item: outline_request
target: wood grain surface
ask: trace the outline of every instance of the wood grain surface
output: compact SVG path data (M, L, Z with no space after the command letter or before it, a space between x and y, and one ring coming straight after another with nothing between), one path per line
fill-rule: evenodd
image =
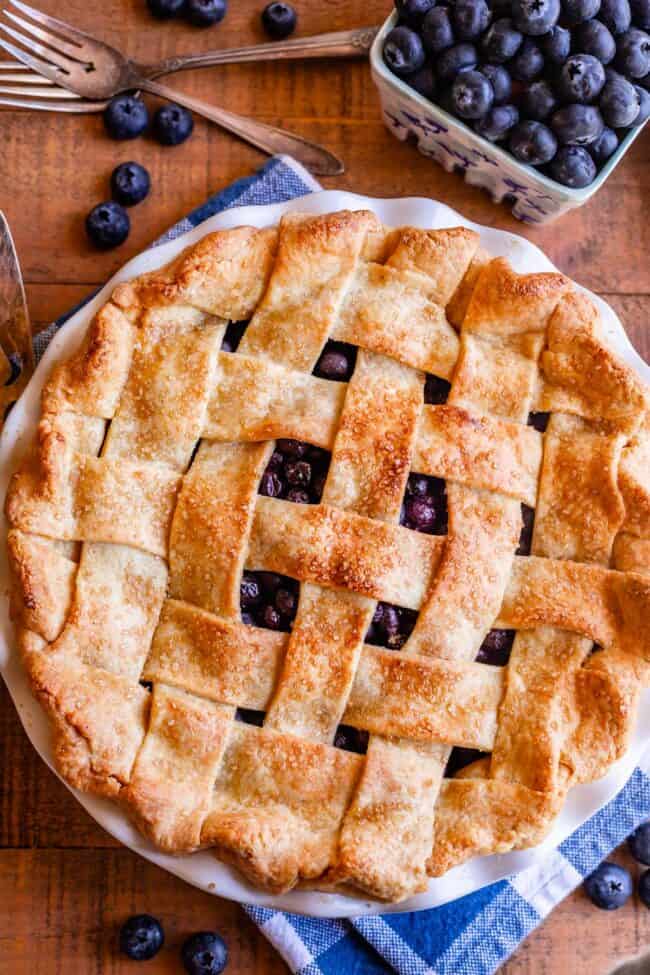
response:
M161 918L167 931L167 948L141 971L159 975L181 971L177 948L188 932L216 927L229 942L231 975L279 975L289 970L237 906L196 890L123 849L97 826L35 755L21 727L5 687L0 690L0 972L7 975L125 975L137 968L116 953L116 930L129 913L148 911ZM490 200L390 136L381 123L376 95L365 62L262 64L211 69L176 76L171 82L187 92L312 137L337 152L347 164L345 176L324 181L327 186L378 196L425 196L442 200L470 218L526 236L545 251L562 270L605 297L622 317L632 340L646 360L650 357L650 132L642 135L596 197L581 209L542 229L523 226ZM235 179L248 174L264 160L259 153L198 118L193 138L177 149L162 148L149 138L121 144L106 137L100 116L71 117L0 110L0 206L9 218L23 266L33 320L42 325L63 313L180 217ZM650 945L650 912L635 899L614 913L599 912L579 891L562 903L501 970L509 975L602 975L617 961ZM263 40L258 18L264 0L234 0L222 25L202 31L179 22L157 23L148 14L143 0L39 0L40 6L117 45L142 60ZM91 206L107 197L110 172L115 165L132 158L145 164L152 174L151 197L132 211L132 233L125 246L104 255L93 251L84 238L83 219ZM296 0L301 34L379 23L388 14L389 0ZM617 856L631 865L624 851Z

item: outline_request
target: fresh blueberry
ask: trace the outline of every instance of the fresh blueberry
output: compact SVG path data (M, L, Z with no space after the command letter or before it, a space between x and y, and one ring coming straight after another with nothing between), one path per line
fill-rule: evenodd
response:
M577 47L582 53L594 56L605 66L613 60L616 53L616 43L609 29L598 20L594 19L580 25L576 33L576 41Z
M262 12L261 17L262 24L266 32L274 39L282 39L287 37L292 34L296 27L297 21L297 15L295 9L289 4L281 2L272 2L267 5Z
M596 167L594 162L587 150L579 146L568 145L560 148L550 165L550 173L553 179L562 184L574 188L583 188L592 182L596 174Z
M248 572L244 572L240 585L240 605L242 609L248 610L258 605L261 601L262 597L260 585L259 581L255 575Z
M561 145L588 145L597 139L601 134L604 128L603 119L597 107L578 104L565 105L551 116L550 124Z
M426 98L433 100L435 93L435 72L432 64L425 64L422 68L406 79L409 86Z
M613 35L618 35L628 30L631 24L631 11L629 0L601 0L601 6L599 12L599 18L608 28Z
M417 30L421 25L424 17L429 10L434 7L436 0L396 0L395 4L398 14L400 22Z
M104 124L109 135L114 139L123 140L135 138L142 134L148 126L149 120L147 107L141 99L129 94L121 94L112 98L104 111Z
M638 115L640 106L639 96L635 86L620 75L610 70L607 81L600 96L599 105L606 124L613 128L623 128L632 125Z
M147 0L147 5L152 15L158 19L168 19L177 16L181 11L186 0Z
M452 85L452 101L456 114L464 119L479 119L486 115L492 107L494 96L492 86L487 78L478 71L465 71L457 75Z
M646 870L641 875L638 882L638 888L639 898L646 907L650 908L650 870Z
M562 0L562 7L563 21L569 26L575 26L596 17L600 8L601 0Z
M336 349L326 349L321 355L316 366L314 371L316 375L322 378L333 380L344 381L349 378L350 372L350 365L349 360L343 351Z
M519 121L519 113L517 109L514 105L500 105L494 107L487 115L476 123L475 129L478 134L492 142L497 142L502 140L507 136L509 132Z
M518 80L525 82L529 82L534 80L542 73L544 66L544 58L538 45L533 41L526 37L517 54L510 63L510 68L512 76Z
M182 143L192 134L194 123L191 113L184 107L172 103L161 106L155 113L153 121L153 130L158 141L163 145L174 146Z
M512 92L512 83L510 75L506 68L501 65L485 64L480 67L481 73L487 77L492 86L494 94L494 105L502 105L509 102Z
M228 951L224 940L216 932L199 932L189 937L182 945L181 956L183 964L188 975L219 975L225 969L228 959Z
M571 34L569 30L556 24L550 31L539 38L539 44L543 54L547 60L553 64L562 64L566 60L570 53L571 45Z
M619 143L618 137L613 129L606 127L598 138L588 146L588 151L598 166L602 166L611 156L617 148Z
M528 84L521 95L521 106L524 116L532 120L543 121L557 108L557 100L550 84L544 80L540 80Z
M184 13L191 24L200 27L206 27L211 26L221 21L224 17L227 11L227 5L226 0L186 0L184 8Z
M443 84L451 84L458 73L475 69L478 62L476 47L467 43L461 43L444 50L436 61L436 70L439 81Z
M491 18L491 13L485 0L456 0L451 9L451 18L456 36L462 41L471 41L479 38L487 28Z
M635 860L640 863L646 865L650 865L650 820L641 824L628 838L628 847Z
M115 168L111 176L111 188L114 199L124 206L133 206L145 199L150 189L150 179L148 171L142 166L136 162L126 162Z
M164 933L160 922L155 918L146 914L131 916L122 926L119 935L120 950L132 960L143 961L153 958L160 950L164 942Z
M539 36L545 34L554 27L560 17L560 0L512 0L512 15L515 25L522 33L532 36Z
M482 49L486 60L494 64L501 64L511 59L517 52L523 40L523 34L515 29L510 18L502 18L497 20L489 27L482 40Z
M577 54L568 58L561 70L558 85L561 96L568 102L587 104L594 102L605 85L605 71L601 62L591 55L585 54Z
M383 56L386 63L393 72L400 77L405 77L416 72L423 66L425 59L425 53L420 36L411 29L405 26L398 26L390 31L384 43Z
M549 162L554 156L557 150L557 141L553 133L546 125L536 121L524 121L514 127L509 137L509 149L516 159L530 165L542 165Z
M127 211L118 203L111 200L100 204L93 208L87 216L85 224L88 237L98 248L107 249L121 245L128 237L130 230L130 221Z
M642 125L650 116L650 92L635 84L635 90L639 98L639 112L634 121L633 125L636 126Z
M650 35L643 31L632 27L617 38L617 48L616 63L620 71L629 78L643 78L650 70Z
M632 15L632 20L635 26L643 30L650 31L650 0L630 0L631 11Z
M605 910L614 910L622 906L629 898L633 889L631 874L624 868L614 863L606 861L599 865L593 873L586 878L583 885L587 895L596 906Z
M454 45L455 41L449 9L445 7L435 7L425 15L421 30L422 41L426 50L432 54L437 54Z

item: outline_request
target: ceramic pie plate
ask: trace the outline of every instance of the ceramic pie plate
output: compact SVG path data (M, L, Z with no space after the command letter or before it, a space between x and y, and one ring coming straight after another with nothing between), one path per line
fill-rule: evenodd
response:
M173 874L210 893L233 900L322 917L340 917L427 909L448 902L549 859L556 847L618 793L637 765L650 768L650 688L638 710L638 721L628 753L601 780L572 788L560 814L545 842L533 849L479 858L454 868L442 877L430 880L427 891L393 906L368 898L300 889L274 896L252 887L234 869L218 861L210 850L182 856L170 856L159 851L138 832L118 805L66 786L94 819L124 845ZM538 248L517 235L474 224L443 204L425 198L375 199L334 191L323 191L281 204L232 209L216 216L182 236L134 258L120 270L92 301L72 316L53 339L28 386L11 413L0 440L0 499L2 508L9 478L32 439L40 416L40 393L54 363L69 358L79 345L93 316L109 298L113 288L120 282L162 266L207 233L246 224L263 227L276 224L284 213L297 210L318 215L345 208L372 210L386 226L410 225L429 229L463 225L480 233L482 245L494 256L507 256L518 273L557 270ZM9 584L6 544L7 524L3 514L0 518L0 668L26 732L36 750L55 774L47 717L32 694L17 652L13 629L9 619L7 595ZM608 340L626 362L650 384L650 368L634 350L615 312L597 296L588 293L600 310Z

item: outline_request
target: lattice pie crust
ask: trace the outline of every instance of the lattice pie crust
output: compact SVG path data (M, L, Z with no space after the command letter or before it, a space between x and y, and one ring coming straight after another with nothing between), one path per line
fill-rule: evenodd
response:
M120 285L92 323L81 350L53 371L45 387L36 446L12 480L6 506L15 587L11 604L26 669L53 723L57 766L70 784L117 799L158 847L178 854L209 846L258 885L277 892L302 884L355 887L384 900L398 901L466 858L535 845L545 835L570 786L600 777L625 750L650 658L650 430L647 387L604 344L596 308L560 274L517 275L504 259L490 259L471 230L386 229L369 212L341 212L318 217L290 214L272 229L240 228L208 235L164 269ZM275 438L294 438L332 452L321 503L299 504L257 493ZM239 585L244 570L280 573L301 582L298 609L290 634L242 623ZM446 481L448 535L433 535L398 524L407 478L412 471ZM363 643L378 600L420 613L410 636L399 651ZM318 378L311 373L328 339L357 346L356 368L348 384ZM518 631L505 668L474 661L492 627ZM366 755L333 746L340 723L370 733ZM490 753L451 777L443 776L452 745ZM536 509L531 555L516 555L523 505ZM452 383L446 403L424 404L426 373ZM251 320L236 352L219 351L229 321ZM262 727L235 720L236 707L266 712ZM545 433L526 422L531 411L551 414Z

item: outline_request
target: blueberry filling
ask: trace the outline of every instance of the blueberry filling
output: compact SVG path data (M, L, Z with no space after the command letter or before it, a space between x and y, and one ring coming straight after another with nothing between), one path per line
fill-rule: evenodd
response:
M240 722L259 727L263 725L265 715L264 711L238 707L235 714L235 720Z
M443 775L448 778L452 777L459 771L474 762L485 757L487 753L482 752L474 749L459 747L453 748Z
M367 731L361 730L342 724L337 727L334 740L334 746L341 749L362 755L366 753L368 748L369 735Z
M294 503L307 504L316 504L320 502L330 462L330 452L296 440L281 439L276 442L276 446L261 479L258 492L267 497L284 499Z
M399 650L404 646L414 627L418 615L416 611L380 602L376 608L372 620L365 637L365 642L377 646L386 647L393 650Z
M408 479L405 496L400 514L400 524L413 530L436 535L446 535L448 530L448 519L446 490L444 480L438 478L417 474L411 474Z
M326 344L313 371L314 376L328 380L346 382L351 378L356 362L357 348L346 343L329 340Z
M550 417L550 413L546 412L531 412L528 417L528 424L541 433L545 433Z
M290 631L298 607L299 584L296 580L270 572L254 572L244 571L240 585L240 603L242 623L285 632Z
M424 404L439 405L446 403L451 388L451 384L445 380L431 374L427 374L425 382L424 395Z
M505 666L509 660L515 635L514 630L491 629L485 638L478 652L476 662L488 664L495 666Z
M524 504L521 505L522 519L522 527L518 546L515 554L519 556L528 556L531 550L534 519L534 509Z
M139 680L139 684L150 693L152 692L153 688L153 683L149 681L143 680Z
M236 322L229 322L221 346L221 351L233 353L237 350L243 335L249 322L247 321L238 321Z

